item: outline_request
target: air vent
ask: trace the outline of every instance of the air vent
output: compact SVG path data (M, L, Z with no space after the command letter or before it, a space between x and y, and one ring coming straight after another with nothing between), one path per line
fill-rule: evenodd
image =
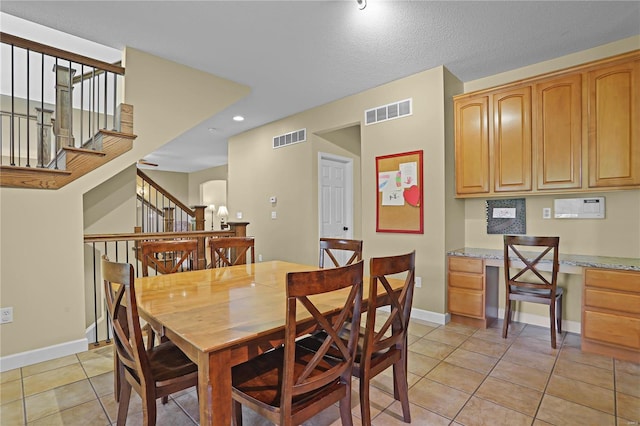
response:
M303 129L273 137L273 147L274 149L289 145L306 141L306 129Z
M365 111L365 124L369 125L410 115L412 114L412 99L408 99L370 109Z

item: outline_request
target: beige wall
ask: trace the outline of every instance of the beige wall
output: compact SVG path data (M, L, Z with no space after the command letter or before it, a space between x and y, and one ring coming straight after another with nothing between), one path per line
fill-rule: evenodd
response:
M354 158L355 182L354 194L357 220L354 236L364 240L365 258L417 251L417 275L423 277L423 287L416 290L414 305L418 308L439 313L445 313L445 228L447 224L446 204L456 209L459 226L463 223L463 203L452 200L452 194L445 191L446 164L452 165L452 151L445 150L446 141L452 143L452 120L446 117L452 111L450 100L445 99L445 82L452 84L453 89L446 89L447 95L460 92L463 86L441 66L283 119L232 138L229 144L229 199L230 213L241 209L250 223L249 232L256 236L257 253L263 254L264 260L277 259L316 264L318 256L318 151ZM376 189L375 156L424 149L424 208L425 234L375 233ZM361 122L364 110L408 98L413 98L413 114L408 117L365 126ZM271 146L273 136L300 129L307 128L307 142L273 150ZM360 125L360 156L351 142L344 142L343 137L332 138L332 132ZM276 221L271 219L272 207L268 199L272 194L278 197ZM462 234L458 232L456 240L462 245Z
M527 235L560 235L560 251L564 253L639 258L640 251L640 190L613 192L591 193L587 196L604 196L606 205L606 218L601 220L591 219L542 219L542 207L549 207L553 210L553 199L558 198L577 198L579 194L564 194L556 196L546 196L542 195L526 197ZM604 58L640 48L640 35L620 41L486 78L464 83L465 92L478 90ZM502 248L502 235L488 235L486 232L485 199L470 199L465 201L465 246L470 247ZM559 281L566 289L564 316L568 320L580 322L582 276L561 274ZM546 316L545 307L532 304L523 304L523 312ZM500 306L504 307L504 291L501 283L500 288ZM502 270L500 277L503 284Z
M188 174L188 201L190 206L199 204L203 201L200 198L200 185L205 182L212 180L222 180L226 181L228 177L228 165L220 166L206 169ZM235 216L230 215L230 218Z
M250 93L245 86L132 49L126 49L124 60L127 73L124 102L134 105L134 132L138 135L132 150L61 189L53 191L0 188L0 305L14 307L14 322L0 326L0 356L4 357L42 349L55 345L66 345L72 342L81 342L85 335L85 317L83 255L84 210L90 222L89 227L97 230L100 220L91 213L100 197L93 194L83 201L83 194L135 163L140 158ZM0 368L4 369L8 364L3 360ZM134 217L135 207L129 213Z

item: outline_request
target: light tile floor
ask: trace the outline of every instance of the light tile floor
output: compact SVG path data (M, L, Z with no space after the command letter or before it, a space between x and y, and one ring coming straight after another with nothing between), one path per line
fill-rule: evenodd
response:
M580 336L566 333L559 337L557 350L550 349L549 329L516 323L511 328L508 340L501 337L501 322L493 328L481 330L451 323L444 325L413 321L410 328L409 378L412 425L563 425L626 426L640 424L640 365L580 352ZM112 348L108 346L0 374L0 422L1 426L28 425L114 425L117 409L113 393ZM371 392L372 425L403 425L401 407L392 397L392 377L390 369L374 380ZM158 425L194 425L199 422L196 389L191 389L172 396L166 405L158 404ZM340 425L339 411L337 405L315 417L304 425ZM142 423L140 399L133 391L127 425L138 425ZM354 378L352 399L354 424L360 425L358 383ZM267 421L251 412L244 410L245 425L267 425Z

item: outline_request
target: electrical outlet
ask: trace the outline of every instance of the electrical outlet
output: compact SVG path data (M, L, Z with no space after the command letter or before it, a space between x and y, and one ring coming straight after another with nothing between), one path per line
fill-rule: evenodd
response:
M417 288L421 288L422 282L421 277L415 277L415 287Z
M5 308L1 308L0 311L0 322L1 324L14 322L13 321L13 308L11 307L7 307Z
M262 254L258 254L258 262L262 262L263 260Z
M542 214L543 219L550 219L551 217L551 209L549 208L543 208L543 216Z
M241 211L237 211L239 212L236 212L236 219L242 219L243 217L243 213Z

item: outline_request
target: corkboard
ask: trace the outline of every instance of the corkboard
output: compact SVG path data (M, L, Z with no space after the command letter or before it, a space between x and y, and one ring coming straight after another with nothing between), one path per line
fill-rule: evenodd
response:
M410 233L423 234L423 150L410 152L376 157L377 206L376 211L376 232Z

